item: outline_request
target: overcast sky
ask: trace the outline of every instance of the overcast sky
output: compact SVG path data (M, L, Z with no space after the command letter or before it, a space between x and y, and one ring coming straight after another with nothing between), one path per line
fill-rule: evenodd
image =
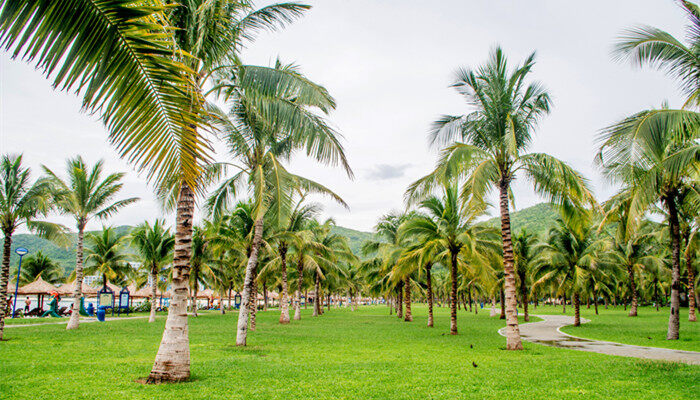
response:
M673 0L505 1L320 0L307 2L314 7L301 19L281 32L261 35L244 53L245 63L273 65L276 58L297 63L308 77L328 88L339 104L329 120L344 135L346 151L356 177L350 181L339 168L321 167L299 156L288 167L294 172L316 180L338 192L350 206L350 211L322 199L326 216L333 216L339 225L369 231L381 214L402 207L403 192L411 182L430 171L436 159L436 150L427 148L427 127L441 114L461 114L469 111L461 98L449 87L456 67L476 67L485 62L491 48L500 43L513 65L536 49L538 60L532 75L550 90L554 103L552 114L545 117L537 130L532 150L550 153L570 163L590 179L597 195L602 201L613 192L593 166L594 138L600 129L632 113L669 101L673 105L680 105L680 96L674 82L657 71L634 69L629 63L612 60L611 49L616 37L627 27L642 24L657 26L681 37L686 19ZM80 154L92 163L103 158L109 170L132 171L106 143L106 132L97 118L80 112L80 100L72 94L53 92L48 81L30 65L10 59L6 53L0 52L0 149L2 153L22 153L37 177L41 163L62 174L66 158ZM129 171L122 196L138 196L143 199L107 222L115 225L134 224L163 215L144 179ZM542 201L522 182L515 183L516 207L523 208ZM99 228L100 222L93 222L88 228Z

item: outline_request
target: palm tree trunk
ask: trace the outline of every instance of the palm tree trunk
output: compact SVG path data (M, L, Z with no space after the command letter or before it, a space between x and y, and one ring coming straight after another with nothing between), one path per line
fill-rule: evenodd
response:
M500 314L499 319L504 319L506 318L505 305L505 301L504 297L505 297L504 291L502 288L500 291L500 305L501 309L500 310Z
M457 252L451 250L450 253L451 257L450 274L451 283L450 302L450 335L458 335L457 324L457 288L458 284L457 279Z
M297 274L298 278L296 294L295 295L295 309L294 320L301 320L301 298L303 279L303 258L300 256L297 263Z
M565 314L566 314L566 297L564 296L562 296L562 313Z
M7 291L9 279L10 264L12 237L12 232L4 232L4 243L3 254L2 269L0 273L0 341L3 340L5 320L4 321L8 298Z
M282 293L279 300L280 302L280 313L279 324L288 324L290 320L288 304L288 285L287 268L286 261L287 247L285 243L280 243L280 249L279 247L281 265Z
M496 307L496 303L495 298L493 295L491 298L491 302L490 317L493 317L497 315Z
M580 326L581 322L580 321L580 299L579 294L577 291L574 295L574 326Z
M304 292L304 309L307 309L308 307L308 292L306 289Z
M506 334L507 344L506 348L509 350L522 350L523 348L521 341L516 309L516 290L514 264L514 257L511 238L511 232L508 197L509 180L503 179L500 183L500 202L501 230L503 246L503 254L505 278L506 316Z
M241 297L241 305L238 316L236 346L246 346L249 315L249 306L251 299L251 293L253 288L255 269L257 265L259 251L262 239L263 225L263 218L258 218L254 224L254 232L250 257L246 266L246 271L243 291Z
M262 282L263 296L263 311L267 311L268 309L268 293L266 284L266 280Z
M319 271L315 271L314 284L315 295L314 296L314 305L313 312L312 316L319 316L321 311L320 310L320 278L318 272Z
M193 307L192 313L194 317L198 317L198 307L197 302L198 288L198 284L196 280L195 281L193 292L192 303L192 309Z
M467 292L468 296L469 309L469 313L473 311L473 307L472 300L473 302L471 287L469 287ZM466 309L466 304L465 306L465 311Z
M669 216L669 225L671 238L672 260L672 280L671 289L670 312L667 336L667 340L677 340L679 337L679 328L680 286L680 237L678 217L675 201L675 196L667 196L665 200Z
M636 286L634 272L632 265L628 265L627 268L629 284L630 284L631 299L631 303L630 310L628 316L632 317L636 317L637 315L638 302Z
M187 312L186 307L189 282L192 233L192 224L195 204L193 192L187 184L182 182L177 202L175 242L172 269L172 300L170 305L163 335L153 367L147 381L148 383L175 382L187 380L190 375L190 357ZM80 285L81 281L76 281L76 286Z
M327 310L330 311L331 307L331 294L329 290L329 293L327 295Z
M255 332L256 328L256 323L258 300L258 284L257 277L258 277L257 270L257 264L254 268L254 273L253 282L251 290L251 301L249 302L250 322L250 330Z
M405 302L405 306L406 308L404 322L412 322L413 320L411 308L411 293L410 278L406 277L404 280L404 286L405 296L404 294Z
M79 220L77 225L78 229L78 238L76 251L75 284L73 295L74 298L70 318L66 328L68 330L77 329L79 325L79 320L80 300L82 296L83 266L83 252L84 230L86 222L82 220Z
M433 297L431 275L431 269L432 265L427 263L426 268L426 276L428 308L428 322L427 326L432 328L434 326L433 311Z
M398 286L397 291L397 318L402 319L403 317L403 288Z
M529 313L528 306L529 300L527 291L523 291L522 294L523 311L524 315L523 317L525 322L529 322Z
M157 292L156 294L157 280L157 271L156 267L151 267L151 277L152 281L151 292L151 308L149 318L149 323L154 322L156 315L156 309L157 307L156 302Z
M689 312L689 322L697 322L696 309L695 286L695 273L692 261L692 256L689 251L686 257L686 262L688 274L688 290Z
M596 291L594 289L593 294L594 308L596 316L597 315L599 315L598 310L598 300Z

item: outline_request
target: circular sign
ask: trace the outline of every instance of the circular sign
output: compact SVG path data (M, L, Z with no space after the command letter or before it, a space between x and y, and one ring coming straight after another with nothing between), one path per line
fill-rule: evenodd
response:
M15 249L15 253L21 256L26 255L29 251L29 250L23 247L19 247Z

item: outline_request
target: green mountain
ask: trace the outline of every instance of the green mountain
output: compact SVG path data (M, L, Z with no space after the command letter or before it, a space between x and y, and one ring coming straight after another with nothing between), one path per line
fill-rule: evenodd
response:
M32 234L17 234L13 235L11 261L12 269L15 270L18 263L18 257L14 251L18 247L22 247L26 248L31 252L26 256L30 256L40 251L46 256L55 261L67 272L74 270L76 255L75 249L77 242L77 233L73 233L70 238L71 244L66 248L59 246L52 242ZM133 227L129 226L120 226L114 228L115 232L120 235L129 233ZM85 233L86 238L88 233L97 233L101 231L92 231Z
M337 234L345 236L348 238L349 245L351 249L356 256L361 257L361 247L363 243L373 237L372 233L360 231L348 228L338 226L334 226L331 228L331 232Z
M558 212L553 205L546 203L541 203L534 206L511 212L511 224L514 234L525 228L528 232L543 235L554 222L558 216ZM495 217L486 221L487 224L496 227L500 227L500 217Z

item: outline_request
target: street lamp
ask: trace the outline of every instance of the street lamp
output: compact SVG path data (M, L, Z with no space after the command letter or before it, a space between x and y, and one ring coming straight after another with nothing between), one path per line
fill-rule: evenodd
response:
M14 295L13 307L12 318L15 318L18 289L21 271L22 257L27 254L29 250L23 247L19 247L15 249L15 253L19 256L19 264L16 282L15 294Z

